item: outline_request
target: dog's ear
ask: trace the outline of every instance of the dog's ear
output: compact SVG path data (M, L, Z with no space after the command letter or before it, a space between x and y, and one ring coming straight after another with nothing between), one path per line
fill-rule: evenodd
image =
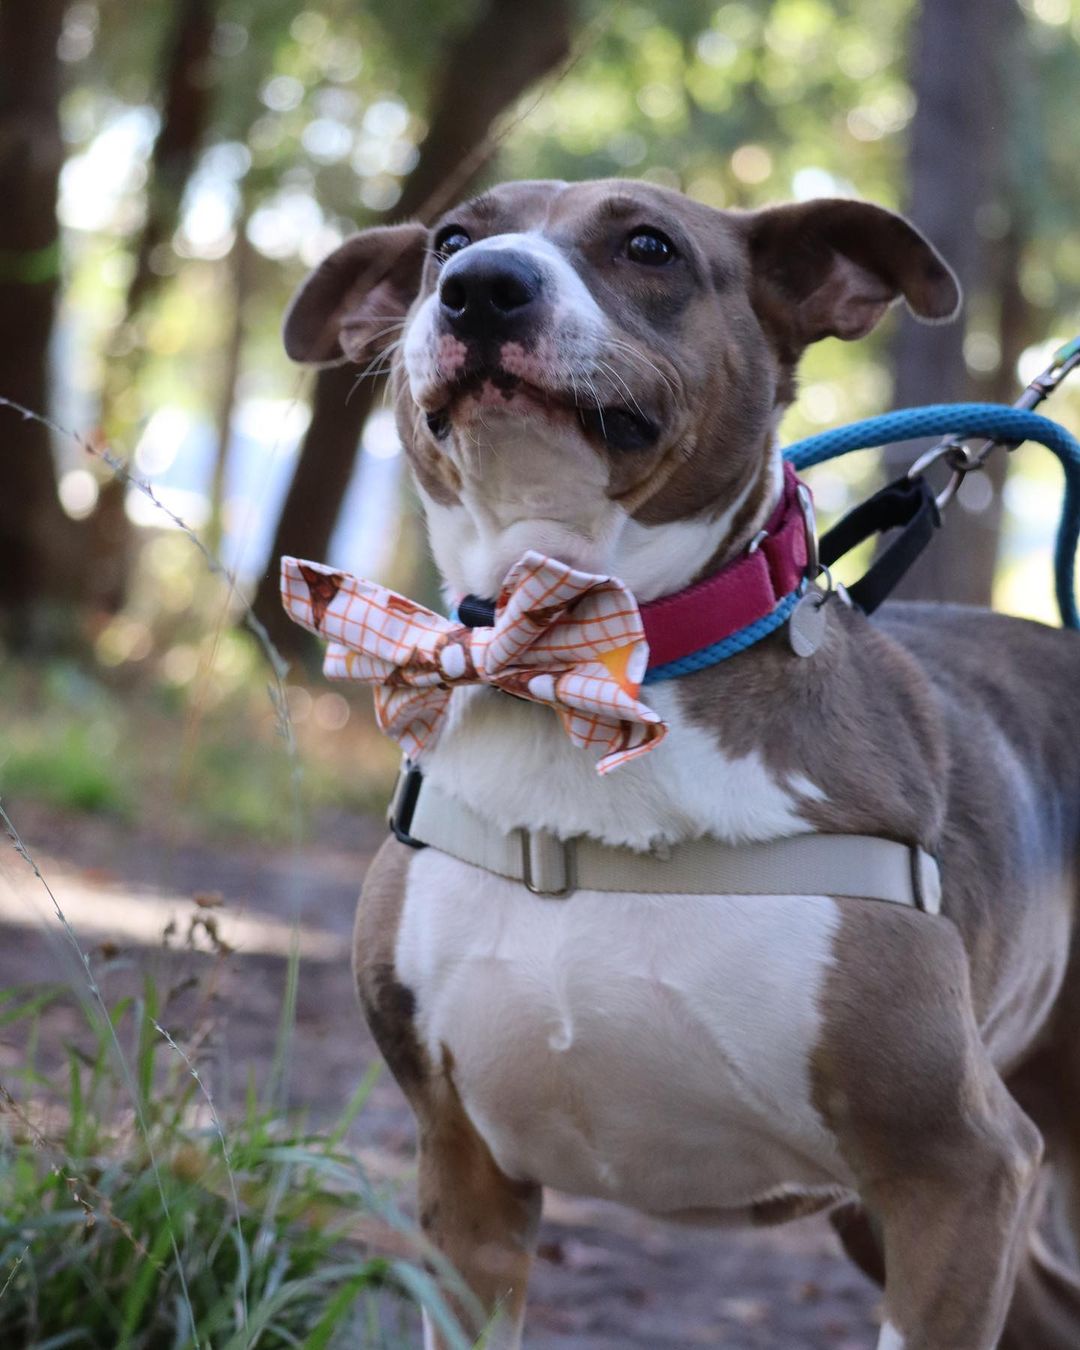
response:
M296 362L325 366L367 360L397 335L395 325L403 320L419 289L427 236L426 228L416 223L373 228L348 238L309 275L291 301L283 323L283 342L288 356Z
M829 335L850 341L864 336L874 328L894 302L903 297L915 317L930 324L948 321L956 315L961 301L960 287L952 271L928 241L905 219L881 207L855 200L824 199L762 209L743 218L750 250L753 301L760 318L799 348Z

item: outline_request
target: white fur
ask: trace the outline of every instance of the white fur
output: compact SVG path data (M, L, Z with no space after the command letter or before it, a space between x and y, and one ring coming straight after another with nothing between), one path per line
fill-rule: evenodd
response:
M882 1328L877 1345L877 1350L904 1350L905 1344L905 1339L897 1329L890 1323L885 1323Z
M439 741L423 762L430 780L506 831L517 827L544 828L564 836L585 833L608 842L646 849L656 844L711 835L729 841L759 840L803 832L810 828L800 811L801 804L824 799L820 788L801 775L780 781L758 754L736 757L725 754L709 727L687 722L677 680L644 687L641 697L667 721L669 734L656 749L601 779L595 771L595 756L572 745L551 709L508 698L486 688L455 690L447 724Z
M750 490L751 484L723 511L656 526L639 524L606 495L606 478L599 458L582 462L580 441L554 428L535 424L524 430L520 425L496 444L493 427L487 430L486 444L491 456L473 472L465 466L460 503L442 506L420 489L433 554L452 594L495 595L508 569L530 548L557 557L585 571L620 577L642 603L684 588L724 544ZM774 482L753 529L769 515L779 495L782 469L778 450L773 456Z
M483 438L474 455L458 465L462 480L460 505L441 506L421 491L433 554L451 593L490 596L497 594L504 576L526 551L534 549L586 571L603 572L628 515L607 496L607 470L600 456L582 452L582 441L554 424L535 423L526 434L521 421L495 411L489 425L476 433ZM496 434L504 426L508 434Z
M568 902L537 898L516 884L431 851L418 854L410 869L395 961L397 975L417 996L418 1030L435 1063L449 1050L461 1099L502 1169L513 1178L530 1178L573 1193L601 1196L654 1213L736 1215L757 1200L794 1191L839 1198L852 1182L813 1103L809 1062L821 1031L820 1001L840 912L826 897L619 895L579 891Z

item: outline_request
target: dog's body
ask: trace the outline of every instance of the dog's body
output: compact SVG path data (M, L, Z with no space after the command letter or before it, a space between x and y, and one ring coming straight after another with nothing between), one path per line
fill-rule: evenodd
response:
M357 978L372 1030L417 1113L421 1134L421 1220L498 1322L488 1346L520 1344L525 1282L544 1184L682 1219L765 1222L841 1205L847 1246L868 1270L884 1264L888 1350L991 1350L1060 1350L1080 1344L1080 1294L1031 1225L1045 1218L1041 1135L1046 1138L1074 1262L1080 1230L1080 1078L1080 951L1074 933L1080 876L1080 637L970 610L896 605L875 621L830 603L826 641L810 660L795 658L782 631L725 664L644 691L670 729L657 749L601 780L549 710L488 689L455 690L448 723L424 764L426 779L501 829L538 828L646 850L706 835L735 843L816 831L877 835L923 846L942 864L943 918L876 901L821 897L576 894L556 900L440 853L389 841L371 869L357 919ZM638 184L532 184L497 190L435 232L451 261L423 260L429 235L413 226L359 236L315 275L286 324L290 350L306 359L361 358L389 315L412 306L396 376L399 424L425 504L435 557L453 594L491 594L526 547L623 579L642 602L680 589L742 551L770 514L780 487L774 429L803 346L821 335L861 336L899 293L926 318L955 308L955 283L930 248L899 219L862 204L832 202L731 217ZM579 413L578 381L591 383L599 419Z

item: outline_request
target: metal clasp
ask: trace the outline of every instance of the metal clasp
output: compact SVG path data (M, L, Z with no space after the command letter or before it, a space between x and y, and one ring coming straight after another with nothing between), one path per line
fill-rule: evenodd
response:
M1001 446L1010 453L1020 443L986 439L976 450L972 450L960 437L954 435L944 438L918 457L907 472L908 479L914 479L940 459L944 459L952 471L949 481L935 499L939 512L953 499L967 474L983 469L992 452ZM1071 372L1080 367L1080 337L1076 337L1055 352L1049 366L1031 381L1013 407L1021 410L1032 411L1050 395Z
M943 489L934 499L939 512L954 498L966 475L983 469L990 455L999 443L992 440L987 441L976 451L972 451L965 442L954 436L939 442L918 457L907 471L907 478L912 481L940 459L944 459L951 471L951 476Z

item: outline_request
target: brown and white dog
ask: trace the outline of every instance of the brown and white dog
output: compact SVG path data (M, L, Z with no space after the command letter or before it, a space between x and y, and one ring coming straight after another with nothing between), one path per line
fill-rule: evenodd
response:
M520 1346L527 1276L545 1184L678 1219L769 1222L830 1208L854 1258L885 1281L882 1350L1077 1350L1080 1338L1080 956L1074 925L1080 878L1080 637L975 610L894 604L873 621L832 603L825 642L810 660L794 657L782 631L722 665L644 691L671 731L656 751L602 779L547 709L485 688L454 690L447 728L424 766L429 780L502 829L537 828L643 849L701 837L750 842L812 831L877 835L926 847L943 869L943 917L881 902L828 897L577 894L557 901L438 852L388 841L369 872L356 921L356 978L371 1029L420 1122L420 1219L458 1269L495 1325L486 1346ZM404 324L392 371L399 427L425 510L433 553L451 594L495 595L508 568L529 548L623 580L642 602L679 590L743 551L773 509L781 483L777 429L805 346L824 337L863 337L899 297L927 321L949 318L960 300L954 278L930 245L903 219L869 204L829 199L747 213L722 212L638 181L507 184L457 208L431 230L409 223L352 237L308 279L285 321L287 351L308 363L365 362Z

